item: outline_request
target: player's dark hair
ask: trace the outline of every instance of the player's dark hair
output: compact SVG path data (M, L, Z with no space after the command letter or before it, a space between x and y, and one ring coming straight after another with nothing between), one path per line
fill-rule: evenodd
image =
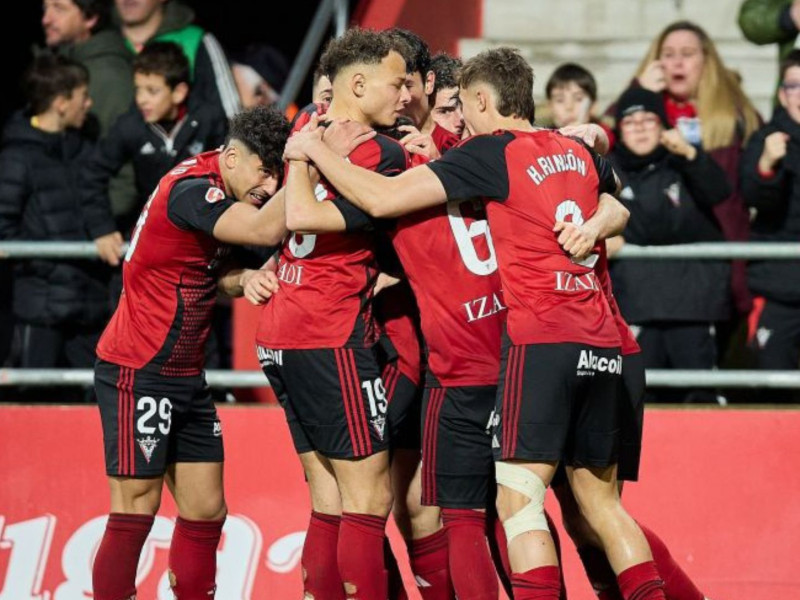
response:
M312 87L316 86L322 76L327 76L327 73L324 72L320 63L316 68L313 74L312 83Z
M356 64L378 64L392 51L397 51L405 59L408 51L403 49L404 45L397 36L391 36L384 32L358 28L350 28L341 37L333 39L329 42L320 60L319 68L333 82L338 74L347 67Z
M242 143L251 151L258 155L262 162L264 169L273 172L280 173L283 165L282 155L290 131L288 122L284 116L278 109L273 107L258 106L236 114L231 120L226 145L234 139Z
M565 63L557 68L550 77L546 85L546 96L549 100L554 89L565 86L572 82L585 92L594 103L597 99L597 86L596 81L591 72L579 65L574 63Z
M146 45L133 61L133 72L148 75L154 74L163 76L168 86L173 89L180 83L190 84L190 67L188 59L180 46L172 42L155 41Z
M430 64L430 69L435 73L435 80L433 92L434 96L442 89L458 87L458 80L463 63L460 59L452 56L446 53L439 53L432 58Z
M76 89L89 83L89 73L85 66L78 62L60 55L45 52L37 56L25 74L24 81L25 94L29 105L28 109L32 115L38 115L47 111L57 97L62 96L70 98Z
M800 67L800 49L794 49L781 61L780 66L780 81L783 82L787 71L792 67Z
M484 51L465 62L461 72L460 83L461 87L468 87L474 83L481 82L489 84L496 91L498 100L497 109L502 116L513 116L534 121L535 115L535 106L533 98L533 70L519 53L517 49L501 47Z
M426 42L418 35L408 30L400 28L394 28L386 31L386 34L399 39L400 43L397 49L401 52L406 62L407 73L411 74L419 72L424 82L428 72L431 70L431 56L429 48Z

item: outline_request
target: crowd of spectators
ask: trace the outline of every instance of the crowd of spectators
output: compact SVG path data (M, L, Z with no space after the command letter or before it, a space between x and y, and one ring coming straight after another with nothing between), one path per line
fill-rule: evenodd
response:
M181 160L219 145L224 140L228 119L243 107L276 103L289 71L289 61L274 48L257 42L229 59L214 35L194 23L194 12L178 0L44 0L42 22L45 43L25 75L26 106L6 121L0 151L0 240L94 240L102 261L35 260L0 263L0 365L20 367L92 367L97 337L114 308L120 291L121 248L160 177ZM656 37L625 91L602 114L596 105L597 83L591 73L576 63L561 65L547 82L544 125L564 126L595 122L606 128L611 144L610 157L623 183L621 198L632 214L624 235L608 241L610 257L625 244L662 245L720 241L799 241L800 225L800 50L794 48L800 32L800 0L745 0L738 19L744 34L756 44L779 43L780 72L773 115L766 125L743 91L739 75L727 67L703 27L687 21L670 24ZM648 368L712 369L729 365L796 370L800 355L800 265L792 261L614 260L611 273L619 306L635 332ZM436 76L431 97L436 122L461 136L457 83L458 59L441 54L434 59ZM650 398L683 402L715 402L717 392L686 390ZM331 84L323 72L315 72L312 103L330 102ZM209 364L226 366L224 343L220 356Z

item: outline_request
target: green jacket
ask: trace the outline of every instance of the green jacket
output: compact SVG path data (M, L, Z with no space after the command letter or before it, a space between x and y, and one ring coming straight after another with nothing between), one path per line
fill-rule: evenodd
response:
M86 42L78 44L68 44L59 47L59 52L72 59L81 62L89 71L89 94L92 100L91 113L97 118L100 137L104 136L118 117L128 111L134 100L132 56L126 47L124 39L117 30L102 30L92 35ZM137 196L132 165L128 163L109 183L109 199L114 216L128 214L137 201Z
M738 22L745 37L750 41L759 45L778 44L778 58L780 62L794 48L795 42L800 32L788 14L793 0L745 0L740 7Z
M90 74L89 92L93 103L91 112L99 119L101 136L106 133L117 117L129 110L134 98L132 63L132 58L121 35L115 30L103 30L91 36L86 42L61 46L58 52L85 65Z

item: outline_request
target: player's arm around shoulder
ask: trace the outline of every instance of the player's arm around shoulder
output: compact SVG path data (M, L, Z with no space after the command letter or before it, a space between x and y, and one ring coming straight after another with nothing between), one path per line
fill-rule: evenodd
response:
M284 203L285 203L285 188L282 188L260 208L254 206L243 201L234 201L217 220L212 233L214 238L225 243L243 245L268 246L276 246L280 244L287 233Z
M321 133L311 130L298 133L291 137L287 143L284 158L288 160L312 161L322 174L341 195L367 214L375 218L389 218L398 217L446 201L446 195L442 184L433 172L426 166L414 168L392 177L356 165L344 159L323 140Z
M311 166L308 162L300 161L290 161L287 175L285 208L286 212L286 226L289 231L305 234L336 232L343 232L348 228L343 214L333 202L318 202L316 197L315 190L317 183Z

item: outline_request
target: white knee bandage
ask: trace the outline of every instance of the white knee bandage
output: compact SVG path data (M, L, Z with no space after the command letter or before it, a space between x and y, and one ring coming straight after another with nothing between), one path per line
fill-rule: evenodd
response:
M502 523L509 543L517 536L528 531L549 531L543 508L546 490L544 483L536 474L523 467L504 462L495 462L497 483L526 496L530 498L530 502L523 508Z

